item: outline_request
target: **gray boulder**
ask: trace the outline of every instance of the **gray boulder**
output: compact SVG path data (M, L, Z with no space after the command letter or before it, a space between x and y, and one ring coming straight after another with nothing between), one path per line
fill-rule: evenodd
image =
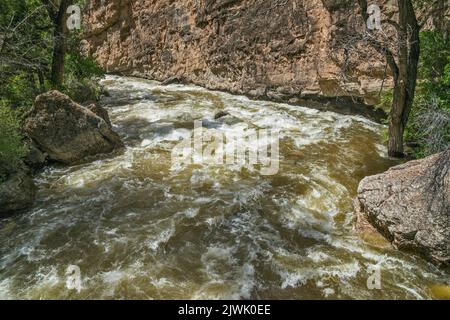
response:
M88 109L101 118L107 123L109 127L112 127L112 123L111 123L109 115L107 110L104 108L94 103L87 106Z
M124 146L120 138L111 128L107 122L110 118L104 119L88 109L74 102L67 96L57 91L50 91L37 97L32 111L25 124L24 129L27 134L33 141L41 151L47 154L49 159L66 164L71 164L79 162L89 156L110 153L115 150Z
M36 195L37 189L30 174L26 170L22 170L18 172L13 174L4 182L0 184L0 216L4 214L12 213L16 211L23 210L29 208L33 204Z
M418 161L413 161L392 168L383 174L367 177L360 183L355 208L358 218L358 225L364 225L365 218L373 226L398 249L419 254L431 261L444 266L450 265L450 150Z

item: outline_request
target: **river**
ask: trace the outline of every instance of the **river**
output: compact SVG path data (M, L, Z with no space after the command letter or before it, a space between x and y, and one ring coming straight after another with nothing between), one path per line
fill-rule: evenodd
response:
M387 157L383 141L384 127L361 117L343 115L284 104L258 101L192 86L178 85L163 86L156 82L108 75L102 82L109 94L102 99L102 105L107 107L114 127L126 144L126 150L91 162L70 167L53 165L35 177L40 189L36 203L29 212L0 220L0 299L218 299L426 299L433 298L433 287L449 280L448 275L421 259L392 249L381 240L362 238L353 229L352 203L359 181L366 176L382 172L397 163ZM280 130L279 171L273 175L262 175L257 170L237 165L189 164L174 166L171 160L172 150L180 140L191 135L194 120L200 119L220 132L231 132L243 124L256 128ZM66 284L68 266L76 266L80 272L80 290L70 290ZM214 113L225 109L238 120L232 123L214 121ZM382 289L370 290L367 284L376 265Z

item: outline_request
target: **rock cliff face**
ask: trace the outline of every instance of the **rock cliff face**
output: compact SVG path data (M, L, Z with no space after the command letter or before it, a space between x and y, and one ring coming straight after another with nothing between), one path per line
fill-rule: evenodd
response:
M384 60L369 48L365 49L371 61L358 59L356 63L344 58L345 50L337 48L336 41L355 32L354 25L364 26L355 0L184 0L177 1L159 0L91 0L84 15L86 35L83 45L85 53L92 55L110 72L141 76L162 81L177 81L194 83L211 89L223 90L256 98L299 103L321 104L327 102L345 112L349 104L363 113L369 112L366 106L376 104L386 71ZM388 11L393 8L386 4L382 9ZM389 80L383 84L389 86ZM345 68L346 76L342 76Z
M450 267L450 149L449 151L418 161L414 161L392 168L385 173L375 176L365 178L361 183L358 190L358 197L355 207L360 225L366 220L399 249L418 253L432 261Z

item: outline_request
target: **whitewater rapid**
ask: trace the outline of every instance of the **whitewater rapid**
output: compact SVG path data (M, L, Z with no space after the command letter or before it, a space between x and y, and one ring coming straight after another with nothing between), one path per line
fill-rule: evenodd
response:
M433 286L448 282L449 276L421 259L394 250L379 239L363 239L353 231L354 219L352 204L359 181L365 176L382 172L396 163L387 157L383 141L383 126L357 116L348 116L284 104L250 100L244 97L210 91L196 86L176 85L165 86L153 81L108 75L102 82L107 92L101 103L108 109L114 127L127 145L123 153L105 156L93 162L70 167L51 166L35 178L40 189L36 204L28 213L0 220L0 298L69 299L270 299L374 298L381 299L433 299ZM277 130L280 134L280 170L274 176L263 176L256 170L238 165L189 164L173 167L171 152L179 141L191 136L195 119L214 124L214 129L224 133L237 132L242 124L255 128ZM70 265L80 267L81 291L67 289L65 272ZM382 290L369 290L367 283L373 265L381 270ZM219 110L227 110L238 122L221 123L213 119Z

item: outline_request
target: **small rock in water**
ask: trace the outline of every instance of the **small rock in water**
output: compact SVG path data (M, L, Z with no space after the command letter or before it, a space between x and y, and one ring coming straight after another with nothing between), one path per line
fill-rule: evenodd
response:
M217 120L226 116L228 116L231 114L226 111L220 111L216 113L214 117L214 120Z
M216 113L214 117L214 121L215 121L221 125L225 124L231 126L242 122L242 120L230 114L229 112L225 111L220 111Z
M183 84L188 82L188 80L184 77L183 76L179 77L175 76L176 77L171 77L167 79L162 82L162 85L179 84Z

